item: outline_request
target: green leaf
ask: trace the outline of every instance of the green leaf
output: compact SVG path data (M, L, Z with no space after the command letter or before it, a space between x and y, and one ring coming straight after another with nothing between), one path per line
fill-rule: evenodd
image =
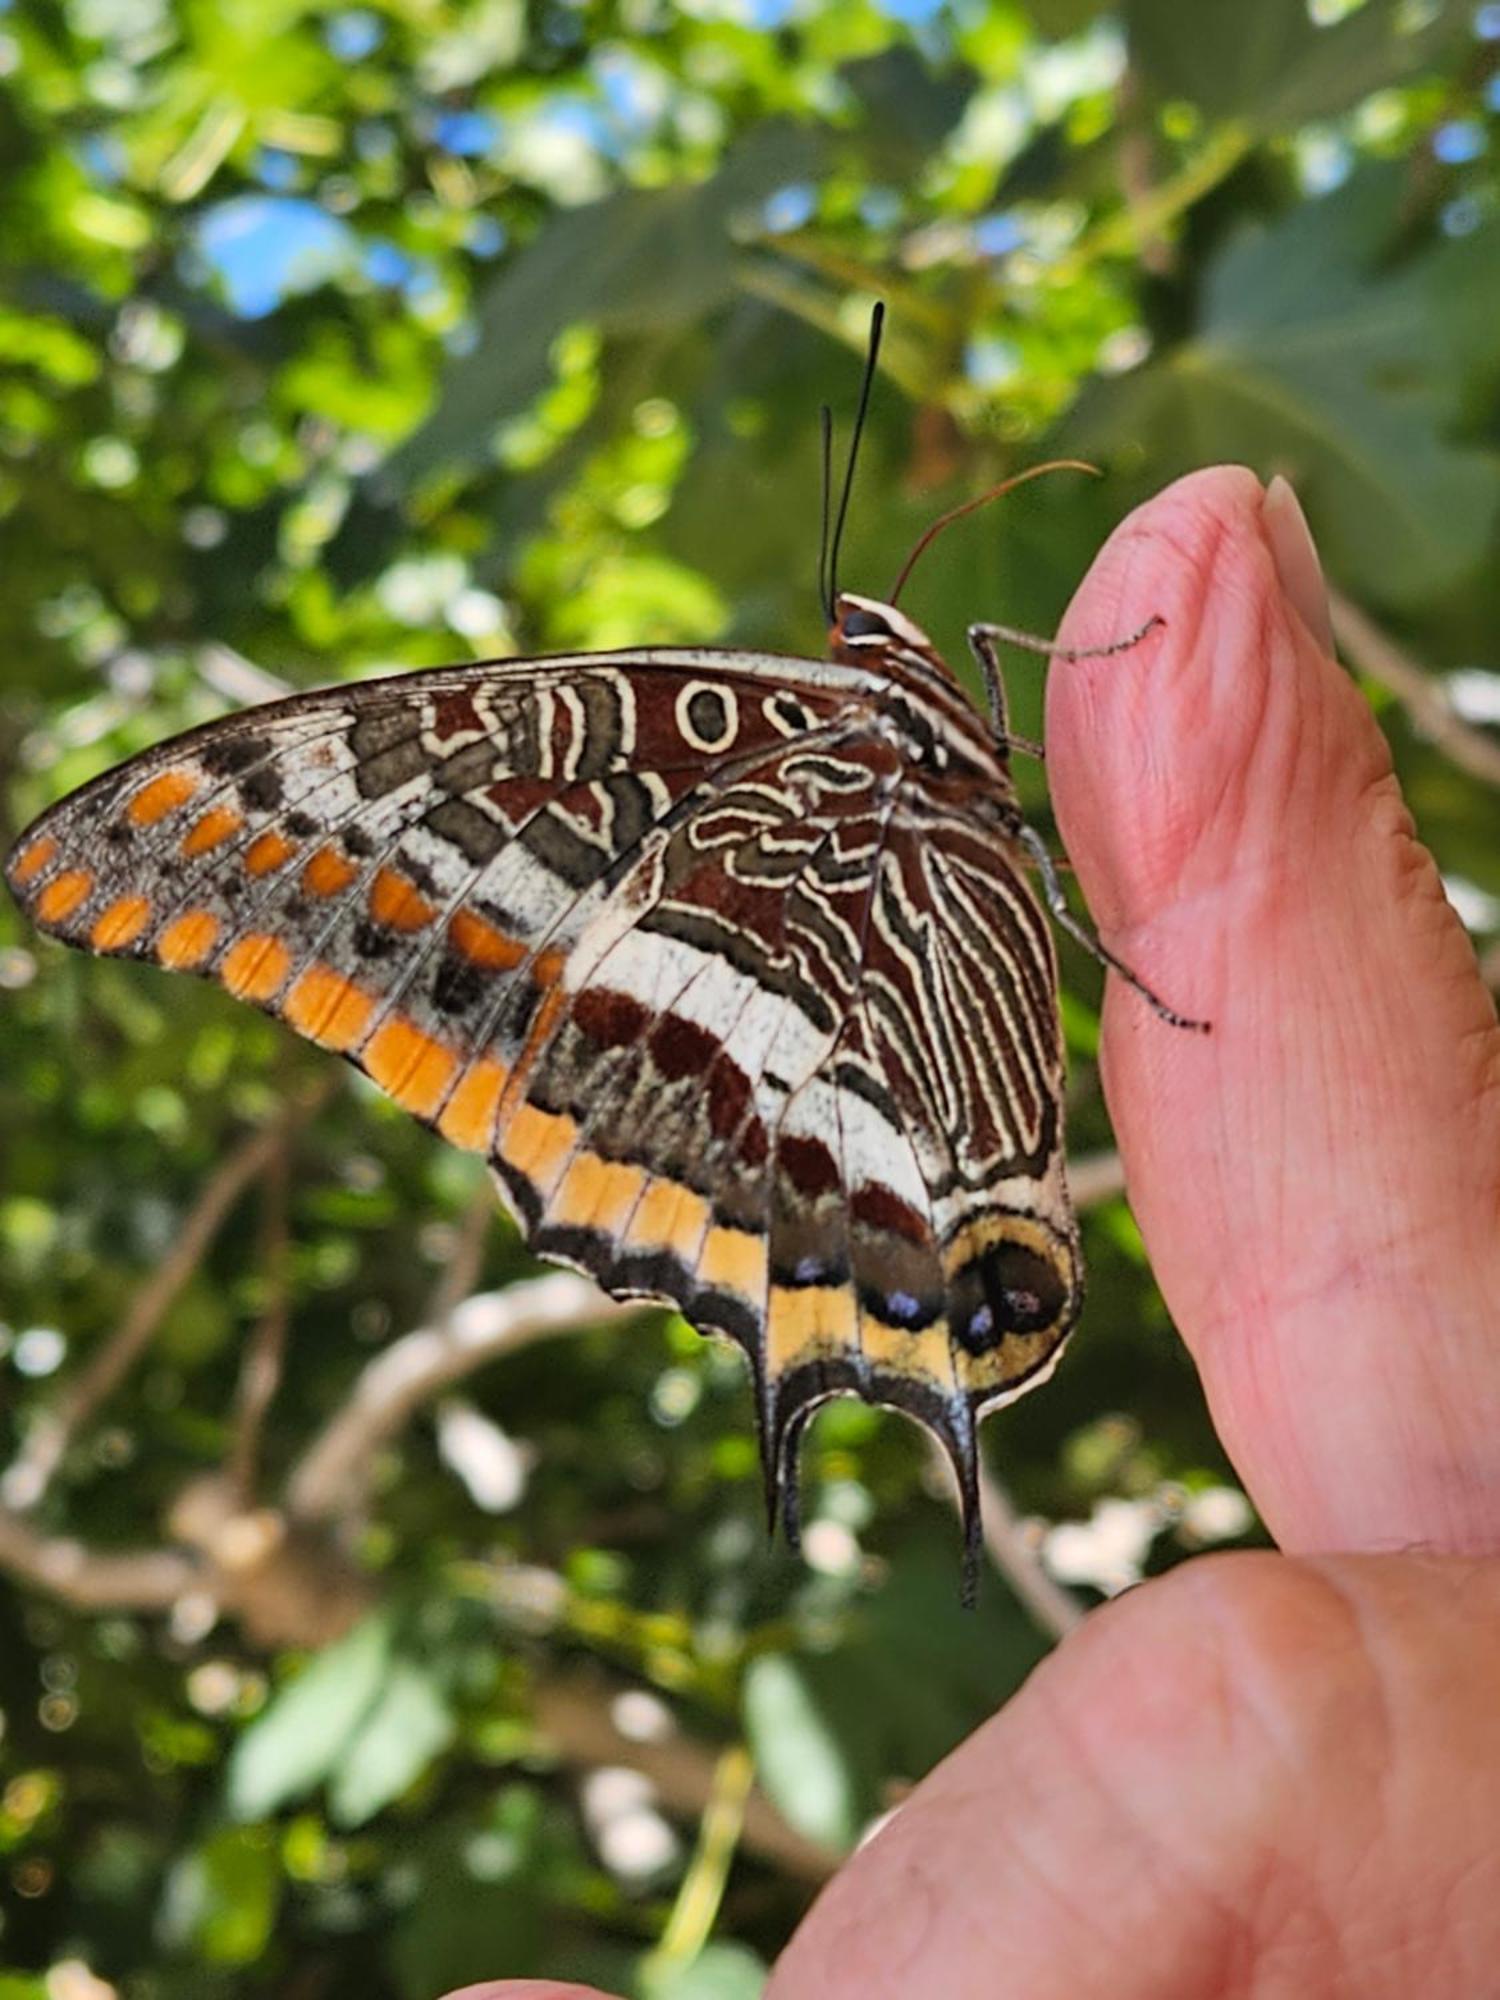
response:
M1482 345L1445 329L1446 296L1455 276L1442 250L1429 251L1387 271L1378 262L1393 229L1399 184L1394 172L1372 168L1335 194L1271 226L1243 231L1222 251L1205 276L1203 317L1195 336L1153 365L1092 391L1063 430L1069 448L1098 453L1145 449L1153 483L1214 460L1242 460L1264 475L1280 470L1298 487L1331 568L1371 597L1390 603L1415 603L1452 587L1486 560L1500 509L1500 460L1454 440L1467 386L1455 359ZM1466 267L1471 296L1468 328L1500 317L1500 258Z
M338 1766L348 1746L380 1699L388 1676L391 1648L391 1622L386 1614L378 1612L317 1656L297 1678L279 1690L236 1743L228 1767L229 1810L242 1821L265 1818L291 1800L305 1796Z
M843 1694L838 1698L841 1727L864 1734L867 1759L881 1777L919 1778L1013 1694L1049 1646L999 1574L985 1573L976 1610L964 1611L958 1597L955 1548L951 1539L916 1535L893 1562L887 1582L863 1610L854 1639L826 1661Z
M968 1613L960 1605L953 1544L918 1535L893 1562L886 1585L863 1605L847 1643L822 1654L767 1655L753 1662L745 1681L743 1719L761 1783L790 1823L809 1838L834 1848L849 1848L878 1809L887 1780L920 1778L1009 1696L1048 1648L1000 1578L987 1577L977 1610Z
M1059 39L1077 34L1107 9L1108 0L1026 0L1026 11L1044 36Z
M260 1829L224 1828L181 1859L168 1880L162 1922L168 1941L179 1949L191 1949L210 1964L247 1966L260 1957L271 1935L280 1901L281 1879L274 1845Z
M329 1814L336 1824L347 1827L363 1825L390 1802L401 1795L453 1739L456 1721L434 1678L413 1662L396 1661L376 1700L343 1748L329 1783Z
M405 487L438 467L484 462L498 421L520 413L549 382L551 344L567 326L586 321L613 336L689 327L731 294L742 229L756 234L761 204L779 187L815 176L825 159L825 141L818 131L777 121L763 125L732 149L712 179L653 190L629 190L557 217L493 279L478 301L479 338L473 355L450 370L436 414L392 457L381 478Z
M642 1977L640 1984L641 2000L760 2000L768 1975L768 1967L751 1949L736 1943L715 1943L708 1944L689 1964L660 1975Z
M1190 10L1179 0L1128 0L1126 15L1133 62L1158 98L1186 98L1213 119L1243 119L1262 131L1284 130L1341 111L1372 92L1420 73L1465 26L1470 9L1456 0L1439 0L1431 19L1414 32L1404 25L1410 11L1403 0L1371 0L1339 22L1316 26L1303 0L1193 0Z
M744 1723L760 1781L788 1821L808 1838L842 1850L851 1847L870 1812L871 1795L836 1728L827 1705L827 1689L811 1661L787 1655L767 1655L753 1662L746 1676L743 1695Z
M538 1886L527 1863L515 1878L499 1881L477 1878L467 1865L464 1839L456 1828L428 1836L421 1858L420 1886L395 1932L390 1962L403 1993L411 2000L423 2000L501 1973L509 1977L525 1977L538 1971L546 1938Z
M861 165L870 178L898 184L924 171L944 140L959 122L976 85L972 72L952 69L938 76L907 47L898 44L871 58L849 65L842 74L864 111L858 142Z

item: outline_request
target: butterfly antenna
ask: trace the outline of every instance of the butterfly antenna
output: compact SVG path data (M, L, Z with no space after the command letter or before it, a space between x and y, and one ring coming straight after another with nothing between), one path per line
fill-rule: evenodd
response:
M832 625L834 618L834 605L829 580L828 560L831 518L832 444L832 410L825 403L820 410L821 438L821 484L822 500L818 586L819 596L828 624Z
M838 595L837 579L840 548L851 495L855 469L875 376L885 314L884 303L877 301L872 310L866 361L842 490L831 542L827 574L828 608L831 622Z
M928 526L909 554L886 601L891 606L896 604L918 560L940 533L957 520L983 507L1017 487L1045 474L1064 469L1071 469L1102 477L1101 469L1082 460L1060 459L1032 466L947 511Z

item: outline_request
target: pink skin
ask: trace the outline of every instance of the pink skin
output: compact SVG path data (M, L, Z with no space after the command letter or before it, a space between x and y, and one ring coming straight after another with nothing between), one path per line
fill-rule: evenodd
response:
M1328 615L1315 555L1290 490L1227 467L1184 479L1128 519L1101 553L1066 619L1064 640L1098 643L1161 613L1167 624L1126 655L1054 666L1049 693L1050 777L1062 831L1101 934L1178 1008L1212 1019L1208 1038L1165 1028L1116 980L1106 1001L1102 1065L1136 1214L1229 1451L1285 1554L1206 1557L1098 1612L1036 1671L1021 1692L927 1779L821 1897L772 1975L767 2000L1467 2000L1500 1991L1500 1034L1470 946L1413 831L1368 707L1328 655ZM586 1990L544 1981L467 1988L463 2000L582 2000Z

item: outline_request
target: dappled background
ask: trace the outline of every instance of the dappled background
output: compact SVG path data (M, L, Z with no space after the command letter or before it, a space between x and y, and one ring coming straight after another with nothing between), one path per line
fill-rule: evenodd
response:
M872 297L891 314L844 576L878 594L934 514L1043 455L1086 453L1109 477L1042 481L952 530L921 569L906 602L955 658L970 619L1051 628L1103 534L1176 472L1228 456L1293 479L1327 556L1341 646L1387 730L1415 813L1499 979L1500 506L1500 7L1403 0L694 1L392 0L346 9L304 0L15 0L0 7L0 835L126 752L271 693L386 669L565 647L708 641L817 651L818 402L848 416ZM1122 1199L1095 1070L1097 970L1064 949L1072 1134L1092 1284L1083 1329L1054 1384L986 1427L990 1564L976 1616L962 1614L948 1489L914 1429L850 1402L820 1415L807 1443L806 1561L767 1545L743 1366L665 1313L620 1313L526 1257L475 1162L442 1147L346 1070L210 988L45 947L0 910L0 2000L423 1999L482 1973L566 1972L653 2000L750 2000L809 1897L866 1826L1003 1698L1087 1605L1206 1546L1255 1538ZM1012 671L1017 728L1040 729L1040 665Z

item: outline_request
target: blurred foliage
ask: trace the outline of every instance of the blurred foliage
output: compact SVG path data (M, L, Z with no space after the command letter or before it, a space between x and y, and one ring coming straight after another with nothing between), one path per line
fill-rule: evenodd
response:
M879 590L932 515L1017 466L1062 449L1098 455L1107 481L1035 485L933 551L910 601L955 658L972 617L1050 627L1109 525L1171 474L1228 455L1295 480L1339 584L1494 717L1500 390L1500 8L1418 0L904 0L368 0L15 0L0 9L1 834L121 755L262 691L467 656L672 639L816 650L817 403L848 410L871 296L890 301L890 341L845 562L850 584ZM808 1443L808 1565L766 1546L743 1372L673 1319L652 1315L520 1350L414 1421L373 1467L374 1495L322 1552L356 1578L368 1608L324 1649L278 1645L187 1600L171 1616L71 1611L33 1583L0 1593L0 1996L38 2000L430 1995L481 1974L566 1973L660 2000L750 1997L811 1893L811 1873L736 1828L721 1752L744 1740L781 1825L838 1850L1013 1689L1047 1644L996 1576L964 1618L945 1494L912 1430L853 1404L827 1410ZM212 990L43 948L0 911L0 1303L8 1458L117 1324L216 1165L327 1062ZM1105 1591L1248 1527L1121 1202L1090 1216L1091 1310L1057 1383L988 1427L989 1453L1068 1578ZM290 1184L287 1369L262 1442L255 1498L274 1510L287 1472L385 1340L423 1323L475 1200L476 1173L351 1079L295 1137ZM136 1368L75 1440L33 1523L101 1552L164 1546L174 1501L232 1450L240 1358L276 1287L266 1191L240 1199ZM614 1798L538 1722L580 1672L601 1707L622 1691L702 1746L704 1838L687 1803ZM1378 697L1422 829L1480 925L1500 914L1495 801ZM1108 1143L1092 1057L1094 969L1068 955L1074 1145ZM497 1212L476 1280L500 1288L533 1269ZM1039 677L1018 671L1016 726L1039 728Z

